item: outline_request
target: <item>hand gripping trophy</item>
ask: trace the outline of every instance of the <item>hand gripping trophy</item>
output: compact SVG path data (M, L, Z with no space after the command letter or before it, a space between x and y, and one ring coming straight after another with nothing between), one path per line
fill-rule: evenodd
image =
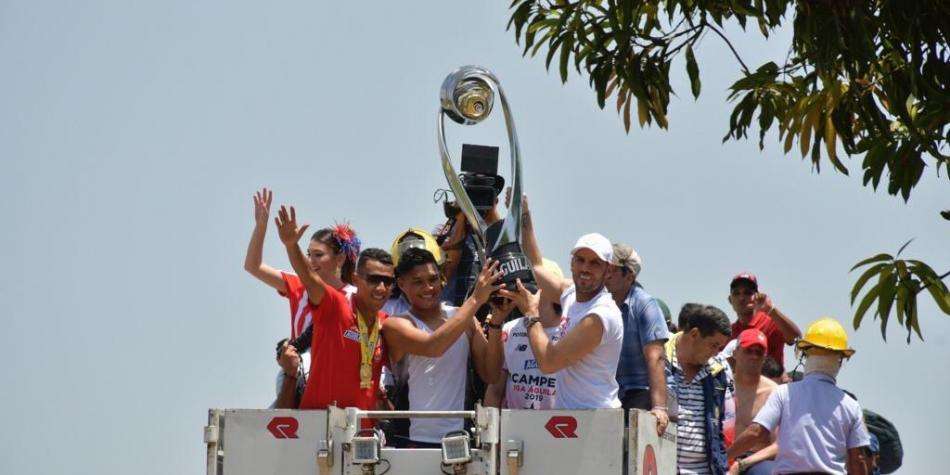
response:
M503 274L502 280L509 290L515 290L515 279L520 279L523 285L533 291L537 288L531 265L521 249L520 240L522 228L522 175L519 146L511 112L504 92L497 78L487 69L477 66L463 66L447 76L442 85L440 93L441 106L438 123L438 141L443 169L450 188L456 198L458 205L470 226L476 247L478 263L481 267L489 257L499 261L499 269ZM462 125L473 125L482 121L490 115L496 94L500 99L507 131L511 161L511 202L496 239L492 242L487 242L487 225L473 203L452 164L445 138L445 116Z

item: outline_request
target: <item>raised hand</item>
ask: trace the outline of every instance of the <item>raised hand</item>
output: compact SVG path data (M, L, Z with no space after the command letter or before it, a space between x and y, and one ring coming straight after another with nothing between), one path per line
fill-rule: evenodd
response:
M531 219L530 212L528 206L528 199L526 194L522 194L522 225L526 227L531 226ZM511 196L512 190L510 186L506 188L505 204L507 208L511 208Z
M276 225L280 239L285 245L296 244L304 234L309 225L304 225L298 228L296 217L295 209L292 205L288 211L287 207L282 205L275 220Z
M498 270L499 264L497 260L489 259L483 267L479 274L472 294L472 298L481 305L489 301L491 295L501 289L503 285L499 282L503 274Z
M753 296L754 313L763 312L767 314L772 312L773 306L772 302L767 294L759 292Z
M283 370L285 374L292 375L297 375L301 360L301 359L295 347L285 342L278 356L278 364Z
M271 206L273 195L272 191L266 188L262 188L261 190L256 192L254 196L255 220L257 227L266 228L269 217L270 206Z
M512 300L525 316L539 316L540 296L540 289L533 293L524 286L518 278L516 282L517 291L509 291L505 289L501 289L498 293L502 296Z

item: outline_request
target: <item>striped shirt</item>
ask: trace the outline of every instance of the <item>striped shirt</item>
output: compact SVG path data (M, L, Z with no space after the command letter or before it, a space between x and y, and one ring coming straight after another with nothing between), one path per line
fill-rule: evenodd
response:
M285 284L286 288L286 292L277 292L282 296L287 298L290 306L291 340L298 339L310 325L312 317L308 293L302 282L297 275L285 272L281 272L281 277ZM357 289L353 286L348 284L341 289L348 297L355 293Z
M673 409L677 411L677 465L679 474L711 474L707 457L707 448L704 398L702 380L709 375L709 366L705 365L688 383L684 381L683 371L677 360L674 345L673 356L667 363L672 371L675 388L671 388L671 392L675 395L677 407Z

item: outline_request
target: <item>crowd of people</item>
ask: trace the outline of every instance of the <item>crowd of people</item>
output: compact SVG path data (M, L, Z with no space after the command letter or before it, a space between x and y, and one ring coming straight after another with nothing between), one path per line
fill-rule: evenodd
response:
M580 236L570 253L570 277L541 252L526 197L523 201L521 246L532 266L538 290L533 291L518 281L514 289L500 283L499 263L489 259L481 265L465 217L460 211L433 232L411 227L395 236L390 249L362 248L357 234L347 223L321 229L310 235L305 254L299 245L309 226L299 223L295 207L281 206L273 220L293 272L280 271L261 260L274 194L265 188L254 195L255 225L247 251L245 270L289 300L290 332L276 347L278 370L275 408L321 409L330 406L398 410L463 410L480 401L483 405L523 410L636 408L652 412L661 436L671 424L676 428L678 472L683 474L766 473L875 473L874 443L863 421L860 404L835 384L842 362L854 353L840 324L831 318L815 321L804 332L760 290L756 275L741 272L730 281L728 300L736 316L732 323L724 311L710 304L686 303L674 323L665 303L651 295L638 280L643 261L631 246L594 233ZM462 419L413 419L406 426L395 423L385 427L388 443L403 447L438 447L443 435L464 428ZM785 346L794 346L803 373L786 371ZM479 211L489 227L499 225L500 215L494 207Z

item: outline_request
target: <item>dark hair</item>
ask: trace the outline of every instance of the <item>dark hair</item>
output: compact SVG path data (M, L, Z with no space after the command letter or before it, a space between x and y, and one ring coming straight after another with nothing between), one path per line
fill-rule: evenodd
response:
M688 318L690 314L694 312L703 307L703 304L693 303L687 303L682 306L678 316L677 326L680 331L684 331L688 330Z
M687 318L685 331L697 328L701 336L705 338L715 333L717 333L727 336L732 336L731 327L728 318L724 312L715 306L707 305L694 304L687 313Z
M762 375L769 378L777 378L782 376L783 372L782 368L779 364L773 357L767 356L764 360L761 372Z
M395 270L395 275L398 277L406 274L416 267L421 265L432 264L438 268L437 262L432 253L427 250L418 248L409 248L400 256L399 263Z
M377 248L368 248L360 252L358 260L357 268L361 270L364 268L367 260L374 260L386 265L394 265L390 254L384 250Z
M329 228L323 228L313 233L310 240L326 244L337 256L343 252L342 244L336 236L333 229ZM341 268L341 280L348 284L354 283L352 277L355 270L355 263L350 256L347 256Z

